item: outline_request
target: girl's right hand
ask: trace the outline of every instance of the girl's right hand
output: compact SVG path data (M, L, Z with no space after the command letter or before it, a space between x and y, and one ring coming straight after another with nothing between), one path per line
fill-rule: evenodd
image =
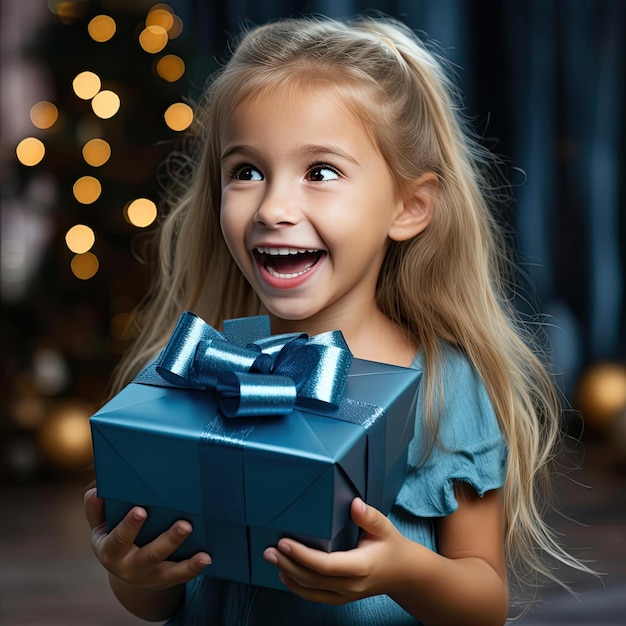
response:
M177 521L166 531L151 542L140 548L134 542L147 517L146 509L134 506L117 526L107 533L104 514L104 501L97 497L95 487L85 492L84 501L85 514L91 527L91 542L94 553L103 566L114 576L129 585L144 589L166 589L185 583L200 573L202 569L211 563L211 557L202 551L183 561L175 562L166 560L185 540L190 534L192 530L191 524L184 520Z

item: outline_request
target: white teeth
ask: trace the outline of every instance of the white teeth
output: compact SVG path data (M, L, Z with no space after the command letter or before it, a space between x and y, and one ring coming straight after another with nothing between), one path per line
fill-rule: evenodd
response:
M301 276L310 270L313 266L310 266L299 272L295 273L282 273L276 272L273 268L269 267L266 268L267 272L274 277L284 279L290 279L295 278Z
M302 250L304 249L286 248L262 247L257 247L256 250L258 253L276 256L296 255L300 254L309 253L315 253L319 251L315 249L310 249Z

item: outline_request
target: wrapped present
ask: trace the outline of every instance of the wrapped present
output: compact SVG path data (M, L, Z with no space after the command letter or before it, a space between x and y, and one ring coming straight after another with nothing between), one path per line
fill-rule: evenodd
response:
M104 498L107 527L113 528L135 504L147 508L148 518L137 541L140 546L152 540L178 519L188 519L194 531L172 558L184 559L201 550L211 554L213 562L202 573L219 578L284 589L275 569L261 558L264 549L286 535L327 552L355 547L359 531L350 519L350 503L356 495L388 514L406 475L407 450L414 431L416 397L420 371L353 358L340 333L270 336L267 316L227 321L222 334L188 311L182 315L167 346L156 360L90 418L99 498Z

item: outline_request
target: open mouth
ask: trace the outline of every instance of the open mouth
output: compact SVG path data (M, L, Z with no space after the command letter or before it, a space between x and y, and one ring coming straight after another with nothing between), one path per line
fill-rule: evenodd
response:
M273 277L283 279L292 279L302 276L311 270L320 260L327 253L323 250L311 249L279 248L259 247L253 250L254 256L264 269Z

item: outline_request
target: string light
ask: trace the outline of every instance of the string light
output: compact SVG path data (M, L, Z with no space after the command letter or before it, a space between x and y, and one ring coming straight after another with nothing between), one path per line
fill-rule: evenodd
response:
M168 31L168 36L170 40L179 37L183 30L183 23L181 18L177 15L173 15L173 25Z
M73 193L77 201L83 204L91 204L97 200L101 194L102 188L99 180L91 176L83 176L76 181L73 186Z
M114 116L118 111L120 107L120 98L116 93L110 90L102 90L92 100L92 109L97 116L103 119L108 119Z
M151 8L145 22L146 26L161 26L167 33L168 39L175 39L182 33L183 27L183 23L181 19L170 6L164 3L158 3Z
M70 266L74 276L82 280L87 280L93 277L97 272L99 268L99 262L97 257L91 252L86 252L84 253L75 255L72 260Z
M193 111L190 106L184 103L175 103L168 107L164 114L165 122L170 129L177 131L182 131L188 128L191 124L193 120Z
M157 208L154 202L146 198L140 198L133 201L126 206L124 211L124 215L127 221L133 225L140 228L145 228L154 222L157 216Z
M139 43L143 50L154 55L164 49L168 42L168 36L167 32L163 27L154 25L155 26L148 26L139 34Z
M98 138L94 138L85 143L82 150L83 157L86 162L93 167L100 167L108 161L111 155L111 147L105 140Z
M95 235L93 230L89 227L82 224L77 224L68 230L65 237L66 244L71 251L77 254L83 254L91 249L95 242Z
M151 26L158 26L162 28L166 31L170 30L174 24L174 17L170 8L165 5L159 5L152 8L148 14L145 23L146 27Z
M170 82L174 82L181 78L185 71L185 63L179 56L172 54L168 54L163 57L157 62L156 67L157 74L166 81Z
M101 80L98 75L90 71L83 71L74 78L72 84L75 94L80 98L86 100L90 100L100 91L101 85Z
M88 23L88 32L92 39L97 42L105 42L111 39L114 35L116 31L116 23L112 17L105 15L97 15Z
M16 148L16 154L19 161L26 166L35 166L42 160L45 154L45 147L42 141L34 137L28 137L19 142Z
M53 103L46 101L39 101L30 109L30 118L34 126L41 129L47 129L54 125L58 118L58 108Z

